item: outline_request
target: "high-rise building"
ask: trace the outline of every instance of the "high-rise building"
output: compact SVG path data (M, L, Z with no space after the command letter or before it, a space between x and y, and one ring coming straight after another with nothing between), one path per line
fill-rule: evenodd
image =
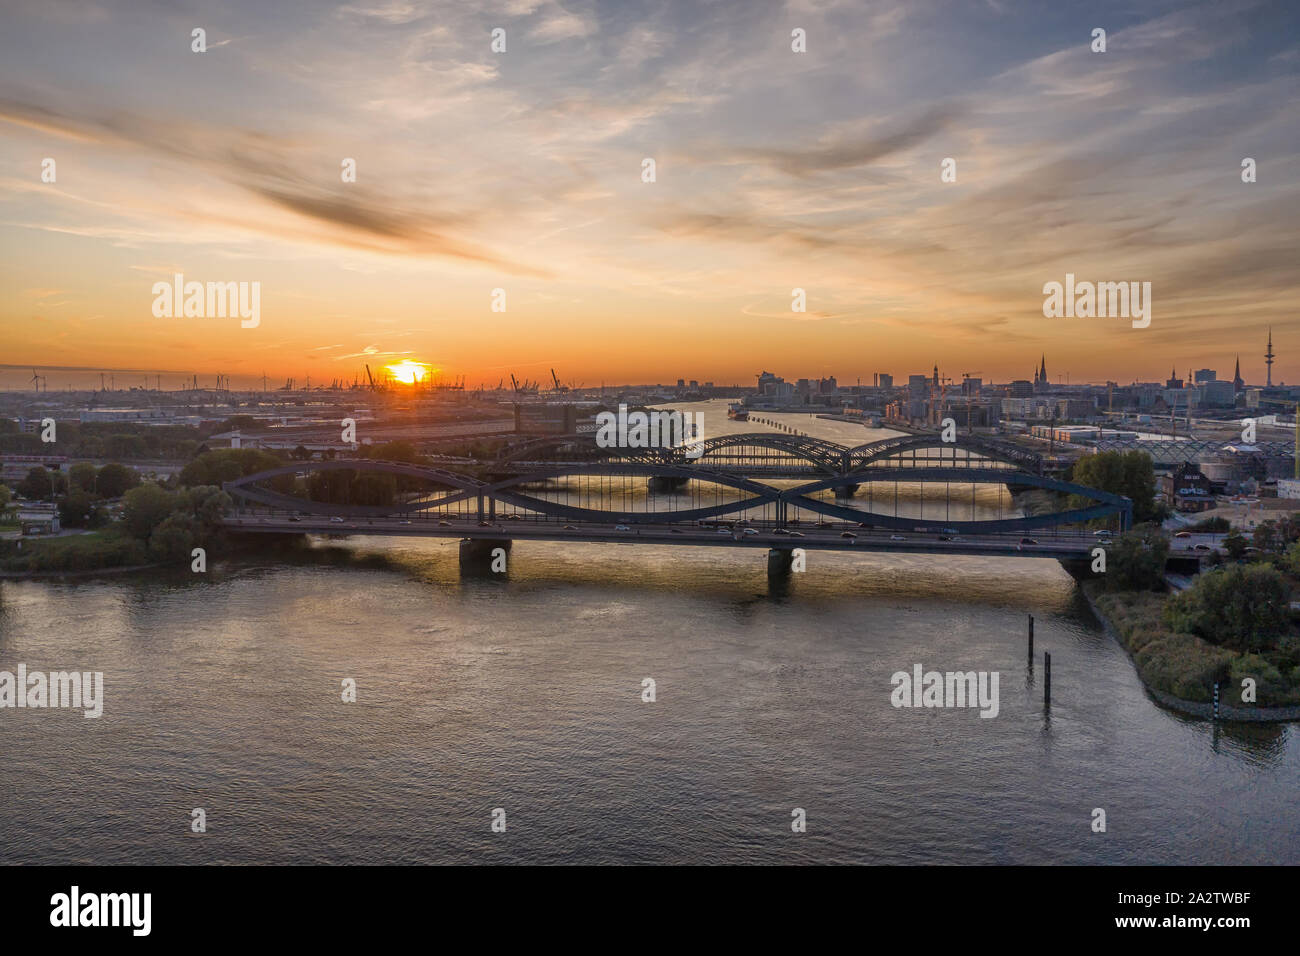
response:
M1217 381L1217 371L1210 369L1201 369L1194 373L1193 382L1196 386L1211 382Z
M883 373L877 373L878 384L880 388L888 389L893 387L893 379L891 374Z

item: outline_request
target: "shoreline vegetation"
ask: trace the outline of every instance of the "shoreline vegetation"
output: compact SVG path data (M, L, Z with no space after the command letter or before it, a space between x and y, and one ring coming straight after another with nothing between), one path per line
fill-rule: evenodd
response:
M1098 581L1079 581L1081 593L1105 631L1126 651L1145 690L1159 703L1184 715L1213 720L1213 683L1220 678L1220 721L1277 722L1300 720L1300 690L1293 672L1291 681L1286 683L1278 668L1259 655L1236 652L1212 644L1195 635L1170 631L1164 621L1164 607L1170 595L1152 592L1106 592ZM1248 676L1257 681L1260 702L1253 704L1239 703L1242 680ZM1273 702L1264 697L1270 690L1279 695Z

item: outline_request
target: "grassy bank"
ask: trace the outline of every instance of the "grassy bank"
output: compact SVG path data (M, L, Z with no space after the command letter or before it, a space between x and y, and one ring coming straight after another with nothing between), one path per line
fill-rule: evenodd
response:
M1139 676L1149 688L1185 701L1208 704L1212 699L1215 680L1224 681L1220 689L1225 701L1239 705L1243 678L1253 678L1257 686L1256 707L1286 707L1300 705L1300 649L1290 640L1275 650L1253 653L1216 646L1196 635L1172 631L1165 621L1164 610L1169 594L1149 592L1106 592L1094 581L1081 583L1095 607L1103 613L1134 660Z
M147 546L116 527L89 534L47 538L25 538L20 541L10 540L0 541L0 571L20 573L80 572L143 565L151 562Z

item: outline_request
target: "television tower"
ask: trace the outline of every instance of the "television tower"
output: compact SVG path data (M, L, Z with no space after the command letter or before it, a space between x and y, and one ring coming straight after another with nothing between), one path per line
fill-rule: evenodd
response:
M1268 335L1268 344L1265 359L1267 370L1267 378L1266 387L1272 387L1271 376L1271 369L1274 362L1274 354L1271 341L1271 326Z

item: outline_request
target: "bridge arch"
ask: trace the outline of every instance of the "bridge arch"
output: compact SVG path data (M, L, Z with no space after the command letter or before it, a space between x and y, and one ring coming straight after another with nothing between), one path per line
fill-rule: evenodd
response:
M1031 530L1113 516L1119 517L1122 531L1132 525L1132 502L1128 498L1060 479L1011 470L981 468L941 467L894 468L874 466L853 472L820 480L782 491L780 496L787 506L841 519L892 529L917 531L940 525L970 534ZM1079 496L1091 500L1093 504L1064 511L1010 518L959 521L946 519L941 521L880 514L850 507L845 504L809 497L819 491L850 487L873 481L976 484L1011 484Z
M868 467L877 462L902 455L907 452L927 449L962 450L1039 475L1043 472L1042 456L1012 444L981 436L958 435L955 442L944 442L939 434L923 434L894 436L847 449L844 455L845 471L854 471Z
M493 499L553 517L585 521L615 518L621 523L645 523L660 522L670 517L672 521L694 521L719 517L778 502L780 493L773 487L744 477L677 464L623 461L619 462L566 463L536 467L486 485L483 493ZM548 501L520 490L520 486L546 480L573 476L657 478L714 485L749 494L749 497L705 507L660 511L633 512L609 508L594 509Z
M840 471L845 450L844 446L829 441L808 436L786 434L779 432L759 432L716 436L693 443L689 450L700 453L691 461L702 461L714 453L731 448L762 448L782 453L804 460L817 469L832 475ZM679 448L679 459L685 457Z
M488 467L488 471L498 471L522 461L596 461L609 458L621 458L652 461L671 459L671 450L659 448L602 447L597 444L594 433L572 433L531 438L512 443L504 447ZM572 455L568 457L551 457L560 450L572 450Z

